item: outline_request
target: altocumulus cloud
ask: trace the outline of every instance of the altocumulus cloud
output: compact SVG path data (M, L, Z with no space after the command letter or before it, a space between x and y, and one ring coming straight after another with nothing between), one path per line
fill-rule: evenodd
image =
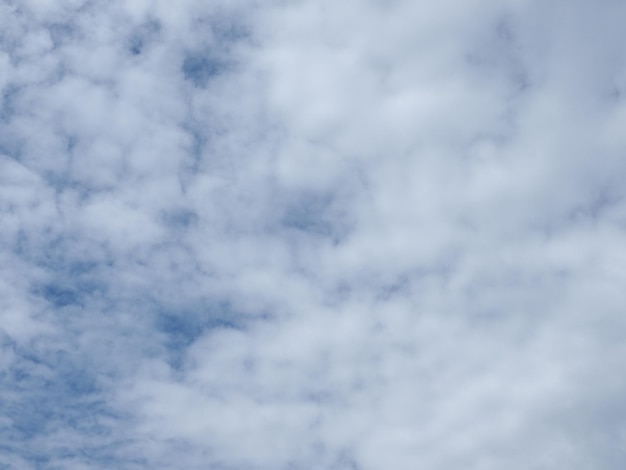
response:
M398 469L623 469L626 464L626 204L623 181L626 176L626 5L623 1L483 0L426 2L405 0L181 1L1 0L0 19L0 467L10 469Z

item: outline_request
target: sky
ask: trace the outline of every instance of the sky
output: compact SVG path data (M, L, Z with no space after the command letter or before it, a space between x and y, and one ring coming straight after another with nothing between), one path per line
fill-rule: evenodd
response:
M626 3L619 0L479 0L427 2L420 0L0 0L0 469L425 470L624 469L626 464L626 79Z

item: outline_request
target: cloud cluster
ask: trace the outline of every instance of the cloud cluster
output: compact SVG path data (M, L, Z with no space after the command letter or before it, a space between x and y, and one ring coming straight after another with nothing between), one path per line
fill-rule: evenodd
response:
M468 469L622 468L626 457L626 381L620 371L626 356L625 156L626 95L625 6L620 2L493 0L427 3L402 0L229 2L180 1L6 0L0 3L0 408L0 465L7 468L306 469Z

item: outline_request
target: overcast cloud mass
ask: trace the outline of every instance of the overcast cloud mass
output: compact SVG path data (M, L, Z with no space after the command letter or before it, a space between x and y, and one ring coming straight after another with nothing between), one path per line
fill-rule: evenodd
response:
M626 50L626 2L615 0L477 0L425 2L417 0L0 0L0 469L435 470L625 469L626 463Z

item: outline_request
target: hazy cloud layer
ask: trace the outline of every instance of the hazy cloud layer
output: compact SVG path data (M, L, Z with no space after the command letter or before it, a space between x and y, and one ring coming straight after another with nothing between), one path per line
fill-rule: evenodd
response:
M626 311L626 48L624 1L355 1L162 1L2 0L0 10L0 468L64 468L428 470L478 469L622 469L626 460Z

